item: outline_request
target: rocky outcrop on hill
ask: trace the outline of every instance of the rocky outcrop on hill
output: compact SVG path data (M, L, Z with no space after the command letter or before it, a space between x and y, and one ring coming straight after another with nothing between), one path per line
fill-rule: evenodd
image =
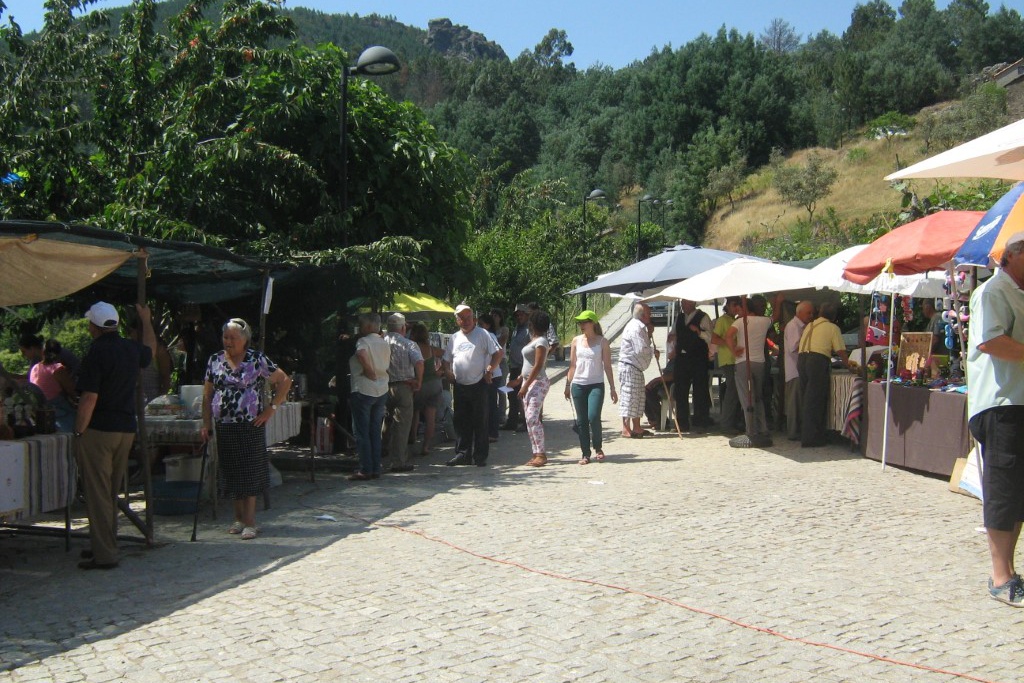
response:
M428 23L428 34L424 43L433 50L447 57L462 59L469 62L481 59L497 59L508 60L507 55L501 47L492 41L488 41L484 35L471 31L468 27L460 25L454 25L449 18L431 19Z

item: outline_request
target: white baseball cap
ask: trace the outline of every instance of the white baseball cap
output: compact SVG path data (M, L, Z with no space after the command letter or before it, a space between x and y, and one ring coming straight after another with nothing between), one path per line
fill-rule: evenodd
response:
M119 318L118 314L113 305L102 301L93 304L87 312L85 318L98 327L102 329L113 329L118 326Z

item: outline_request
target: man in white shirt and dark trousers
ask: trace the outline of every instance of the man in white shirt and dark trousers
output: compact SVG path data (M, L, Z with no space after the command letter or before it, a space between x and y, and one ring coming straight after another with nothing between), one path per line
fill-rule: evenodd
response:
M504 354L493 336L486 330L476 325L476 318L470 306L462 304L456 307L456 318L460 329L449 338L448 345L442 357L445 376L453 382L453 397L454 423L456 434L456 456L445 464L449 466L474 464L479 467L485 466L489 454L488 407L488 386L492 379L492 372L499 365Z

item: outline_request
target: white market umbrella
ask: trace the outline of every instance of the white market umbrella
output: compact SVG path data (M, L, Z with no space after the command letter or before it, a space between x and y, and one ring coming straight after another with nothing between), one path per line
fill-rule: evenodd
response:
M745 297L749 294L810 288L809 270L801 268L741 257L707 270L688 279L669 286L656 295L645 298L644 301L655 301L684 299L696 302L709 301L723 297L744 296L744 314L747 314ZM750 363L746 363L748 397L753 393ZM748 328L744 324L744 348L750 349L750 342L747 333ZM752 396L748 401L748 412L753 409Z
M624 294L632 292L641 292L693 277L714 267L738 258L753 259L737 253L696 246L681 244L665 250L659 254L627 266L617 271L603 276L592 282L567 292L568 295L596 292Z
M655 295L647 297L643 301L671 301L680 299L701 302L732 296L742 296L758 293L813 288L809 276L810 270L744 257L740 257L693 276L686 280L668 286Z
M1024 180L1024 119L1006 126L886 176L886 181L908 178L950 178L954 177L991 178L1010 180Z

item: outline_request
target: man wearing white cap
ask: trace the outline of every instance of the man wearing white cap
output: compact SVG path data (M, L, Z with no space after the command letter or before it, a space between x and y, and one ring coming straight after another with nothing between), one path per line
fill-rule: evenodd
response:
M412 421L414 392L418 391L422 383L424 368L424 359L418 345L406 337L406 318L400 313L394 313L387 318L387 334L383 337L391 347L391 357L388 371L389 383L388 407L390 414L388 425L388 446L392 472L408 472L414 470L414 465L410 462L408 438L413 425Z
M971 319L968 332L967 375L969 379L968 408L970 430L980 445L982 464L983 515L991 558L991 573L988 584L989 597L1015 607L1024 607L1024 581L1015 570L1014 557L1024 518L1024 291L1024 232L1018 232L1008 239L997 272L972 293L970 304Z
M135 390L140 370L151 362L155 339L146 339L152 345L145 345L121 337L118 333L119 315L110 303L98 302L85 314L93 341L81 364L77 388L81 397L75 423L76 457L81 473L89 520L90 550L83 552L83 560L78 566L83 569L111 569L118 566L117 525L117 494L125 475L128 459L136 432ZM137 305L139 320L152 338L151 314L148 307Z
M489 452L489 409L487 388L492 378L492 372L498 367L504 354L494 337L486 330L477 326L474 313L468 305L461 304L454 310L460 330L451 335L442 359L446 376L453 381L454 424L456 432L456 456L447 462L449 466L474 464L481 467L486 465Z

